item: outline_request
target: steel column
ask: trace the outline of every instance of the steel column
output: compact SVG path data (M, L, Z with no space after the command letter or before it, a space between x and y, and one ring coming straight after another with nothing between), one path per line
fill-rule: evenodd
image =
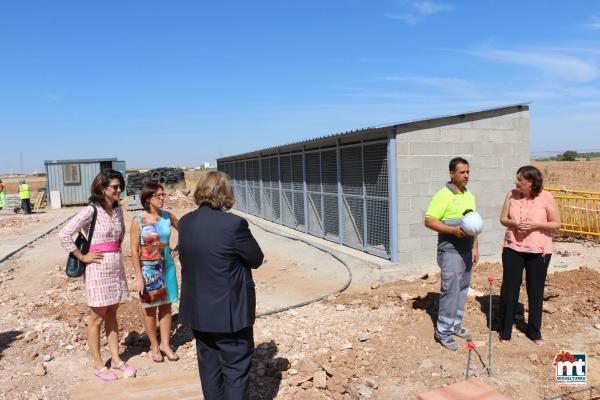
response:
M395 263L398 262L398 240L397 233L398 229L397 220L397 188L396 153L396 129L392 128L388 135L387 147L388 179L389 216L389 226L390 256L390 260Z
M259 215L264 219L263 195L263 189L262 168L262 160L260 155L259 154L258 160L259 176L258 174L259 182L259 205L258 203L259 209Z
M304 233L308 233L308 195L307 178L306 163L306 159L305 146L303 146L302 152L303 174L303 181L304 213Z
M283 197L281 179L281 166L280 153L278 149L277 159L278 161L278 183L279 189L278 187L279 194L280 220L279 224L283 225Z
M363 207L363 250L368 252L367 231L368 222L367 219L367 200L366 185L365 180L366 182L365 171L365 160L364 141L361 141L361 165L362 185Z
M323 177L322 154L322 150L318 152L319 156L319 163L320 185L320 195L321 209L321 213L322 237L324 238L326 237L325 218L325 206L324 197L325 199L323 184Z
M343 219L344 205L342 192L341 171L341 162L340 143L339 138L336 142L336 162L337 176L338 198L338 238L339 244L343 244L343 239L344 217Z

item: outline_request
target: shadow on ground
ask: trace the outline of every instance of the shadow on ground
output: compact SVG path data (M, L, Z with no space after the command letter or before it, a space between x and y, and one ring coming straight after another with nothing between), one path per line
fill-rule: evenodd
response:
M0 335L0 359L2 358L2 354L6 348L10 347L10 344L14 341L15 341L17 337L23 333L22 331L16 331L12 331L1 332Z
M521 333L526 333L527 325L525 318L525 312L524 303L518 302L515 310L514 325ZM500 295L492 295L492 331L500 332ZM482 296L477 296L476 299L479 303L481 312L485 314L486 318L486 321L489 321L489 295Z
M282 372L288 370L291 365L289 360L281 357L277 357L278 349L274 340L258 344L255 349L252 367L250 374L250 400L271 400L276 398L279 391L279 387L282 379ZM121 357L126 360L149 350L149 341L147 335L133 331L128 334L124 341L125 350ZM193 334L191 330L178 323L178 314L174 314L172 323L175 328L172 332L171 346L175 351L183 345L194 340Z
M250 400L271 400L276 398L282 378L282 372L290 368L290 362L287 358L277 357L278 349L274 340L262 343L255 347L255 351L252 368L250 375Z
M136 331L130 331L124 341L125 351L120 355L126 360L149 350L150 344L147 334L141 334ZM175 352L178 348L187 343L194 340L191 330L178 323L178 314L174 314L172 317L172 327L173 325L171 340L171 346ZM157 326L157 336L160 343L160 333Z
M437 319L439 303L440 293L436 292L428 292L424 297L420 296L414 300L413 305L413 309L418 309L426 311L429 316L430 316L433 327L434 332Z

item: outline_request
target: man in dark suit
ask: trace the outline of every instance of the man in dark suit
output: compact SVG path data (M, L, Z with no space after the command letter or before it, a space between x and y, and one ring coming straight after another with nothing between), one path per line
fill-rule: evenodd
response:
M263 253L250 231L246 220L238 216L225 211L233 206L234 198L229 177L220 171L211 171L203 175L198 183L194 196L198 209L185 215L179 222L179 256L182 267L182 285L179 318L182 323L192 329L195 337L203 395L208 400L219 400L248 399L249 374L254 350L253 328L256 303L255 286L250 268L258 268L263 262Z

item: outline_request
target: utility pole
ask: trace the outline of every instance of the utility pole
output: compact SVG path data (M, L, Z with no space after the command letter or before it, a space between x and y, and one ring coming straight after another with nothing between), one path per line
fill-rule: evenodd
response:
M22 152L20 152L20 172L22 176L23 174L23 159Z

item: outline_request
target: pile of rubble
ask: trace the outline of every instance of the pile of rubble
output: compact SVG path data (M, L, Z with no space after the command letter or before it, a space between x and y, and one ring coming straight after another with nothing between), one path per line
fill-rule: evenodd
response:
M167 191L167 195L165 203L165 209L178 209L185 208L192 209L196 207L193 197L193 192L189 189L180 189L182 190Z

